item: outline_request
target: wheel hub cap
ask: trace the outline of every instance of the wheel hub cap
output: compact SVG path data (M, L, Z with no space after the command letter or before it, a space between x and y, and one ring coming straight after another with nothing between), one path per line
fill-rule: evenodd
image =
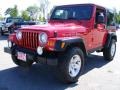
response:
M80 71L81 67L81 59L79 55L74 55L71 59L69 65L69 75L72 77L76 77Z
M116 48L115 44L112 44L111 49L111 56L114 56Z

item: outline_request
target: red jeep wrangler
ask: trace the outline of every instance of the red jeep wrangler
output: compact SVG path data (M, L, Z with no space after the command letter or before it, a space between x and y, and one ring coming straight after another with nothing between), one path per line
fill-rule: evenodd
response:
M114 19L113 20L114 15L105 8L97 5L91 4L78 4L76 5L64 5L55 7L49 19L48 24L42 25L29 26L29 27L22 28L17 32L10 35L8 41L8 47L4 47L4 51L8 53L11 53L12 59L14 63L20 66L26 67L31 66L33 62L39 63L39 62L48 64L49 65L56 65L57 70L59 78L63 81L67 83L71 83L76 82L81 74L84 64L84 57L91 53L95 51L103 52L103 57L104 55L105 60L109 61L113 60L114 56L115 56L116 48L117 37L115 32L115 28L111 28L110 23L112 23Z

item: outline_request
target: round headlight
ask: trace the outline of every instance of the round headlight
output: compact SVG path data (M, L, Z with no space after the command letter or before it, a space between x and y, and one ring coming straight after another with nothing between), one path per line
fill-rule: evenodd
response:
M16 34L16 38L19 40L22 39L22 32L18 31Z
M46 33L43 33L39 34L39 39L40 43L45 44L47 43L48 37Z

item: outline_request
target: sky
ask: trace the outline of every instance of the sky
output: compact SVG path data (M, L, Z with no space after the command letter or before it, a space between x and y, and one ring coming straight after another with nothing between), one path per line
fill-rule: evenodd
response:
M50 7L57 5L69 4L73 4L88 3L92 3L104 6L108 8L112 8L110 9L115 8L118 10L116 11L120 11L120 1L118 0L49 0L50 2ZM39 6L40 2L40 0L0 0L0 14L1 12L3 16L5 11L5 10L10 7L14 7L14 5L17 5L19 10L20 11L21 11L27 8L28 6L35 5Z

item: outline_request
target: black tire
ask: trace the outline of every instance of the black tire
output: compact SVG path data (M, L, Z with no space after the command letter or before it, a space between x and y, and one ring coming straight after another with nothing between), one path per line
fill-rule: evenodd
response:
M112 39L108 48L104 48L103 51L103 55L105 60L108 61L112 61L115 55L116 51L116 41L113 39ZM115 49L113 54L111 54L112 46L113 45L115 45Z
M59 58L57 69L57 76L61 81L65 83L70 83L68 84L73 83L74 83L78 81L78 79L80 76L82 72L84 65L84 55L81 49L79 48L71 48L73 49L69 50L63 55ZM81 60L81 67L78 74L77 75L73 77L71 76L69 71L70 67L69 67L71 59L72 59L72 57L76 56L74 55L79 55L79 56Z
M11 34L15 31L11 28L8 28L8 33Z
M2 36L1 29L0 31L0 36Z
M4 35L3 34L2 28L0 28L0 36Z
M25 62L17 59L17 55L16 55L15 51L12 51L12 55L11 55L13 62L17 65L23 67L27 67L25 68L30 67L31 67L33 63L34 62L30 60Z

